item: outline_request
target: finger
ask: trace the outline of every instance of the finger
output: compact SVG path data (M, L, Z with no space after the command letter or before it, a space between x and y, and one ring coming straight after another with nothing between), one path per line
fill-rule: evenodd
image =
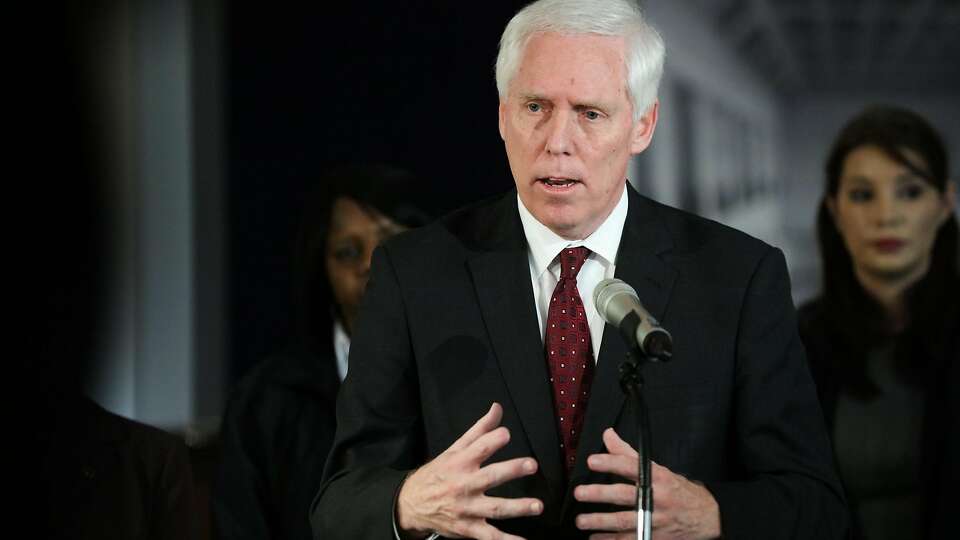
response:
M448 448L448 450L459 450L465 448L481 436L497 427L502 419L502 408L499 403L493 402L490 409Z
M543 510L543 503L535 498L522 498L514 499L482 496L474 499L464 507L464 512L471 516L492 519L505 519L529 516L535 516L541 514Z
M654 494L655 506L659 509L668 510L683 500L684 489L690 481L685 477L676 473L665 467L652 462L651 465L651 474L654 487Z
M621 533L605 533L594 533L589 536L589 540L636 540L636 536L635 532Z
M500 426L482 435L461 451L461 455L456 458L460 462L467 463L478 466L485 461L497 451L502 448L509 442L511 437L509 431L506 427Z
M656 495L654 506L655 510L652 514L651 525L652 530L656 530L668 525L675 519L674 513L658 507Z
M651 460L651 475L654 484L663 484L672 481L676 475L670 469L659 464Z
M608 428L603 433L602 437L606 447L611 454L638 457L640 456L630 444L623 440L613 428Z
M639 473L638 469L639 463L637 455L629 456L609 454L593 454L588 457L587 462L588 467L591 471L615 474L633 482L637 481Z
M579 514L576 518L576 526L582 530L590 530L614 532L627 531L634 531L636 528L637 512L633 511L622 511L620 512Z
M632 507L636 506L637 496L637 489L635 485L621 484L590 484L578 486L574 491L575 499L582 502L606 503L623 506Z
M537 462L531 458L516 458L511 460L489 464L474 472L467 484L467 490L475 492L483 492L514 479L533 474L537 471Z
M481 520L477 520L464 530L464 537L473 538L477 540L525 540L521 537L505 533L501 531L492 525Z

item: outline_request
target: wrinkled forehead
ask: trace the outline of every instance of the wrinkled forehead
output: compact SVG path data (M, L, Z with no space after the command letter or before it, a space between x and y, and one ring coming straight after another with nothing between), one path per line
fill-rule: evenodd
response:
M625 57L625 41L622 37L593 34L572 34L553 32L537 32L529 37L522 51L516 72L510 82L509 93L534 94L540 91L539 87L592 89L602 89L615 92L625 92L627 88L627 71Z

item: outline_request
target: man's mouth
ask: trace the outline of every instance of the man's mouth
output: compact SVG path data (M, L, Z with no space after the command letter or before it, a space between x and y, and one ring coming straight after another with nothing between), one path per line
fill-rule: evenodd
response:
M543 178L538 178L537 181L542 183L549 187L556 188L560 188L572 186L574 184L579 183L579 180L575 179L559 177L545 177Z

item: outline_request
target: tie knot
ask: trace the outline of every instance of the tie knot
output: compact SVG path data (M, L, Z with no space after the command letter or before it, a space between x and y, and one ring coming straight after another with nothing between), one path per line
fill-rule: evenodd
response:
M575 279L585 261L591 252L588 248L581 246L580 247L564 248L559 255L560 265L560 279Z

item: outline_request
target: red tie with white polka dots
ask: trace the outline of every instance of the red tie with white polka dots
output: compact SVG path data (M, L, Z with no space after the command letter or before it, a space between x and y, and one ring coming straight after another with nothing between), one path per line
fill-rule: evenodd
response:
M587 318L577 286L576 277L590 252L586 247L564 248L559 255L561 274L550 301L544 340L563 457L568 476L575 462L579 437L582 427L595 367L592 352L590 333Z

